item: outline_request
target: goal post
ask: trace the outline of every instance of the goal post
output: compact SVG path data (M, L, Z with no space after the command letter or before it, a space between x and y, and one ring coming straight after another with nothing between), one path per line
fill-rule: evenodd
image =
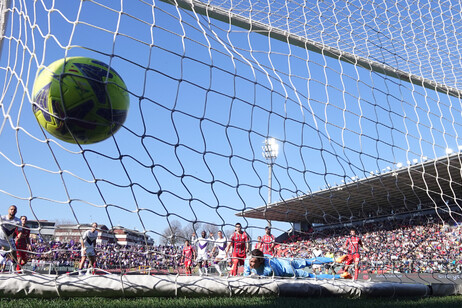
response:
M7 22L8 14L8 9L10 6L9 4L10 0L0 1L0 34L3 39ZM4 40L0 40L0 51L2 47L2 41Z

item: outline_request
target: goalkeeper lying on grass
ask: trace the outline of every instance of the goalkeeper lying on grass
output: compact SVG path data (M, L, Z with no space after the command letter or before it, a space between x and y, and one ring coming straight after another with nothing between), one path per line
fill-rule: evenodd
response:
M324 274L316 275L303 270L303 268L309 267L315 264L321 264L332 263L334 262L333 258L320 257L307 259L298 259L276 258L269 255L264 255L262 251L258 249L251 250L250 258L245 261L244 268L244 276L254 275L267 276L292 277L319 278L340 278L340 275L332 275Z

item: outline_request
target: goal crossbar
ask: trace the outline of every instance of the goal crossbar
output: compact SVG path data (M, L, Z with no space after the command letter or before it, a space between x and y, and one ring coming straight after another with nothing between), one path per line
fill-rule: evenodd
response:
M259 21L253 20L219 7L196 0L160 0L162 1L211 18L220 21L231 24L237 27L282 41L290 44L299 47L360 67L419 86L433 90L458 98L462 98L462 90L435 81L430 79L395 68L389 65L347 52L339 49L289 32L279 28L268 25Z

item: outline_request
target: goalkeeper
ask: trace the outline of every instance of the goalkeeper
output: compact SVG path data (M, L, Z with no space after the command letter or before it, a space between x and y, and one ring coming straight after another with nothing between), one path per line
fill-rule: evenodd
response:
M334 262L333 258L320 257L307 259L295 259L275 258L269 255L264 255L262 251L258 249L251 250L250 258L245 261L243 276L248 276L254 274L262 276L296 277L315 278L340 278L340 275L330 275L324 274L316 275L303 270L303 268L309 267L315 264L321 264L332 263Z

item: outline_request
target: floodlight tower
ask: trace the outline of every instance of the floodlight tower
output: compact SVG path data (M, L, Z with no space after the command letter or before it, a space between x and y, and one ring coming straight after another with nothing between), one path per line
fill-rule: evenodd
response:
M262 147L263 152L262 153L263 157L267 160L268 164L268 198L267 203L269 204L271 203L272 189L272 173L273 165L278 155L279 146L275 138L269 138L265 139L264 144Z

